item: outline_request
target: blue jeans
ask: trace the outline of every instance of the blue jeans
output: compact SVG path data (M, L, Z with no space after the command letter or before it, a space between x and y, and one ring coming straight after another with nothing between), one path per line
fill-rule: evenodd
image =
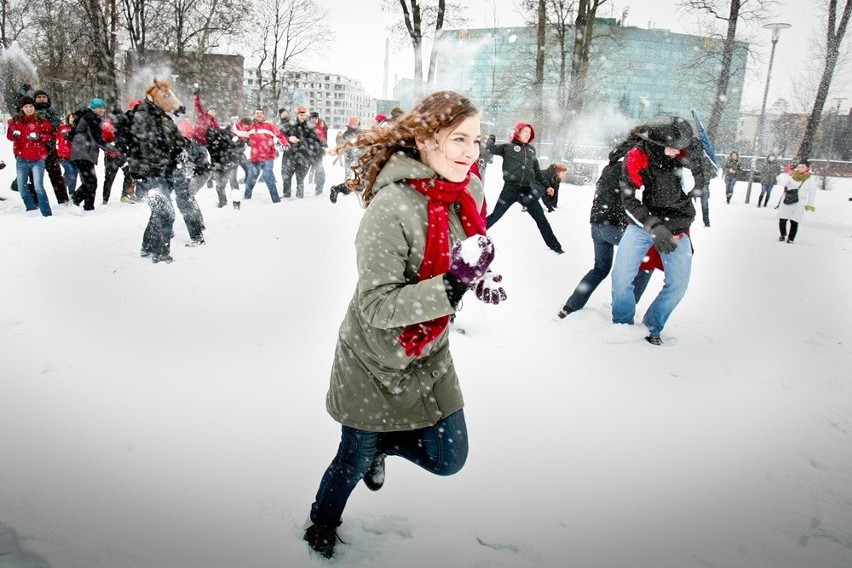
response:
M463 410L459 410L430 427L410 431L392 432L372 432L343 426L341 440L336 456L323 475L310 516L313 523L319 525L338 526L350 494L369 469L376 453L398 456L408 460L436 475L448 476L460 471L466 460L468 452L468 439Z
M619 246L624 230L624 226L599 223L591 223L591 233L594 249L594 267L582 279L564 306L574 311L582 309L598 286L609 274L613 264L615 246ZM652 272L638 272L635 276L633 283L635 301L639 301L650 279Z
M633 324L636 307L636 302L633 292L633 280L638 269L649 248L653 245L653 239L649 233L635 225L631 225L627 228L619 246L612 275L612 313L613 323ZM677 247L674 252L660 255L665 274L663 287L648 309L643 319L651 334L659 336L669 317L685 294L690 278L692 258L692 246L688 234L682 234Z
M771 192L774 187L774 181L769 183L761 183L761 192L759 197L758 204L765 196L765 205L768 204L771 194Z
M735 185L737 180L736 177L725 177L726 195L726 199L729 203L733 194Z
M61 162L64 172L64 179L69 196L74 199L79 170L75 164L69 160L62 160Z
M273 170L274 160L268 160L261 162L252 162L246 178L244 199L251 199L253 189L259 176L261 173L269 191L273 202L276 203L280 202Z
M52 212L44 187L43 180L45 168L45 160L28 160L20 157L16 157L17 182L19 191L27 211L38 208L43 216L51 216ZM33 201L33 198L28 189L28 178L32 171L33 183L37 198L37 203Z

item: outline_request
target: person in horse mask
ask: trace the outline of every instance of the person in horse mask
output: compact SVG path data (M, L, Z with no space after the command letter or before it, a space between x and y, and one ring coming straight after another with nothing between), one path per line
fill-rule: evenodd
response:
M186 142L169 114L183 111L183 106L172 92L170 83L156 80L147 88L145 100L134 109L132 116L128 160L129 169L137 184L136 195L144 195L151 210L151 215L143 236L141 256L151 257L153 262L171 262L170 249L175 213L171 197L178 160L185 148Z

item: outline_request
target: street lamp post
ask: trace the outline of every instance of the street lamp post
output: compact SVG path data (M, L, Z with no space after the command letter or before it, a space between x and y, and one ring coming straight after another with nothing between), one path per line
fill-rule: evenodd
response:
M766 107L772 70L775 51L781 30L791 27L791 24L781 23L772 23L762 26L772 31L771 50L767 75L758 125L756 134L753 140L751 163L749 176L745 200L745 204L749 203L750 196L756 165L756 154L759 148L759 144L762 138Z

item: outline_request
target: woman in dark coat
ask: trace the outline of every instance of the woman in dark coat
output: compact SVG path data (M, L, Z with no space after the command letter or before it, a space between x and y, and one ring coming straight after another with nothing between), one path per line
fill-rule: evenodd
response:
M81 182L80 187L76 190L73 201L75 205L83 204L83 209L88 211L93 210L98 182L95 170L100 150L115 151L115 147L105 142L102 135L102 119L108 109L106 104L101 98L92 98L89 107L79 112L71 132L72 138L71 160L78 169Z

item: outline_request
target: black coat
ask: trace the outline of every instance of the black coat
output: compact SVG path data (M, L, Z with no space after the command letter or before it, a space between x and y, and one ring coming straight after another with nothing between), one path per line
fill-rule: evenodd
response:
M596 184L596 189L590 213L590 222L618 226L626 225L627 217L622 200L620 182L624 165L621 161L611 162L603 168L602 172Z
M670 231L674 232L688 229L695 217L695 210L689 195L685 193L681 184L680 170L683 166L683 159L669 157L664 154L663 147L653 143L642 141L627 153L622 172L621 185L623 205L630 218L637 223L647 228L658 220L663 222ZM636 191L643 186L641 202L636 196Z
M131 128L132 142L127 161L133 178L145 180L158 177L170 177L176 168L177 160L186 145L186 140L179 132L175 124L169 116L152 102L147 100L138 106L134 113Z
M316 162L318 156L323 155L323 145L316 132L316 128L314 124L307 120L301 122L297 121L290 125L286 133L287 137L294 136L298 138L299 142L295 143L291 143L287 150L288 156L288 160L299 160L308 166Z
M529 144L512 143L496 144L492 136L488 141L486 149L491 155L501 156L503 160L502 168L504 182L522 186L530 187L534 180L544 185L540 168L534 147Z
M240 156L244 151L244 147L239 138L234 135L228 127L216 129L211 128L207 133L207 150L210 156L210 161L213 168L220 171L236 166L239 162Z

